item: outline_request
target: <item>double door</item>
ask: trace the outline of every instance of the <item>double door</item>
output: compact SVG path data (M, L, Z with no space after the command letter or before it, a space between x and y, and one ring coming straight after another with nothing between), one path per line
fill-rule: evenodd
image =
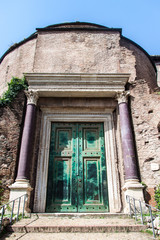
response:
M56 123L52 123L51 133L50 150L48 174L47 194L46 205L46 212L106 212L109 210L108 203L107 182L105 152L103 123L62 123L58 122Z

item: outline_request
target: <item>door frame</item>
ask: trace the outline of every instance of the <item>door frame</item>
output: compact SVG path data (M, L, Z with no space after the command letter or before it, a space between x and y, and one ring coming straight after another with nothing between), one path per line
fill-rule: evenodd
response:
M46 212L53 213L66 213L99 212L109 212L108 199L108 190L105 154L104 139L104 126L103 122L52 122L51 131L50 151L48 173L46 207ZM66 137L71 142L67 144L67 140L63 146L62 140L58 141L64 133L68 133ZM60 197L62 193L60 189L56 189L57 187L63 189L64 185L66 188L65 194L66 198ZM93 181L93 172L96 168L96 171L94 175L95 179L94 185L90 181L90 176ZM94 141L90 142L87 133L91 134L90 136L94 137ZM59 181L62 181L62 175L65 183L61 185ZM59 172L58 167L63 166L61 173ZM69 170L65 172L63 168L67 169ZM90 143L91 146L87 145ZM60 184L58 187L57 184Z
M119 212L121 208L120 189L120 180L118 174L118 170L116 154L115 147L116 146L112 112L114 110L108 109L97 112L91 112L87 113L81 112L82 113L62 111L60 112L56 112L55 109L41 108L42 112L42 117L40 139L40 144L37 168L36 182L34 202L34 212L41 212L41 213L45 212L46 202L47 187L48 173L49 153L50 145L50 141L51 123L54 122L100 122L104 123L104 127L105 145L107 176L108 188L109 210L111 212Z

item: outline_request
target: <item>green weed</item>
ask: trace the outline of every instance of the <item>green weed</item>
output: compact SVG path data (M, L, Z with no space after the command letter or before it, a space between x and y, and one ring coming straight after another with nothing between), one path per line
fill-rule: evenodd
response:
M12 101L17 95L21 90L24 90L28 88L28 86L26 82L25 78L20 79L15 77L13 77L10 82L9 84L8 82L8 90L5 92L4 93L0 99L0 106L4 106L10 104Z

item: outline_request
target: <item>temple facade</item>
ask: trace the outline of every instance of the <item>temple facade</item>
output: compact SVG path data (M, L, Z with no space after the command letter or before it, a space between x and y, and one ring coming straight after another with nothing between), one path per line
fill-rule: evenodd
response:
M0 163L2 167L0 174L3 184L8 186L4 189L11 200L25 193L29 194L28 203L32 212L112 212L127 212L126 195L129 195L152 204L154 200L154 189L159 184L160 176L160 166L159 162L160 150L160 101L159 88L157 82L157 69L155 61L159 62L159 56L151 57L139 46L122 35L122 29L110 28L96 24L77 22L53 25L43 28L38 28L35 33L23 41L11 47L2 57L0 61L0 74L1 94L6 90L7 84L13 76L20 78L24 76L28 84L28 90L18 95L11 108L5 107L0 109L1 116L0 125L1 132L0 140L2 156Z

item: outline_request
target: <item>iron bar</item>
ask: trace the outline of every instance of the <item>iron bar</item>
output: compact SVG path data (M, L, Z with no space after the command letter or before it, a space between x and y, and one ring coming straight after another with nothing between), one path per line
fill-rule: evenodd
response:
M20 209L21 199L24 197L22 212L22 218L24 217L25 203L27 198L27 194L25 194L15 199L8 202L8 203L1 206L0 207L1 210L0 211L1 211L0 216L1 214L0 219L0 231L1 233L3 223L3 219L5 211L5 209L7 206L11 206L12 203L12 206L10 216L10 223L12 223L13 219L14 212L16 201L18 201L18 207L16 215L17 215L16 218L17 222L18 220Z
M130 214L131 217L131 199L133 200L134 210L135 219L137 220L136 206L135 202L138 201L139 203L140 209L141 219L141 223L144 224L144 220L143 215L142 202L139 200L134 198L127 195L126 197L127 203L129 204ZM153 235L154 239L156 235L154 227L154 221L152 213L152 209L158 211L156 212L160 212L160 210L155 208L156 207L153 207L150 205L146 203L143 203L143 204L146 205L144 206L149 208L149 212L151 220Z
M131 205L130 198L129 196L129 203L128 201L129 205L130 217L132 217L131 209Z
M136 221L137 221L136 206L135 204L135 200L136 199L132 198L133 199L134 207L134 213Z
M13 200L12 207L11 216L10 220L10 224L12 222L14 209L15 200Z
M24 195L23 210L22 213L22 219L24 216L25 204L26 199L26 195Z
M154 227L153 218L151 206L150 205L149 210L151 218L152 228L154 239L155 237L155 231Z
M1 214L0 227L0 231L2 227L3 218L5 205L3 205L2 210L2 214L1 212L2 216Z
M141 223L144 224L143 216L142 207L141 201L139 200L140 209L141 213Z
M17 218L16 221L18 221L19 213L20 206L21 198L20 196L18 203Z
M13 200L12 200L5 204L0 206L1 209L2 207L7 205L20 198L24 196L25 195L27 196L27 194L24 194L22 196L18 197Z

